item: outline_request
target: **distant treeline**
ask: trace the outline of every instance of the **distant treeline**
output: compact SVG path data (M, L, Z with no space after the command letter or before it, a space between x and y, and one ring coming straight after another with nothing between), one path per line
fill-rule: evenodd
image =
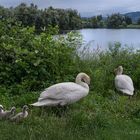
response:
M18 21L23 22L21 23L25 26L35 26L35 29L39 31L40 30L46 28L50 25L54 26L58 25L61 30L69 30L78 29L82 27L82 23L81 18L77 11L75 10L69 9L63 10L65 9L55 9L52 7L47 8L49 9L38 9L37 5L31 4L29 6L24 3L21 3L20 5L14 8L8 8L0 7L0 18L3 19L7 18L13 21L13 22Z
M51 7L43 9L38 9L37 5L32 4L31 3L29 7L27 4L23 3L21 3L21 4L14 8L13 7L7 8L0 6L0 19L4 19L3 20L7 19L11 22L22 22L20 23L24 26L35 26L36 31L40 31L43 30L49 26L54 26L58 25L59 29L62 30L71 30L85 28L125 28L128 26L126 25L132 24L132 19L129 17L119 14L120 13L112 14L113 15L106 17L108 18L103 18L102 15L95 16L90 18L82 18L78 12L77 10L67 9L60 9ZM140 24L140 20L138 20L138 24Z

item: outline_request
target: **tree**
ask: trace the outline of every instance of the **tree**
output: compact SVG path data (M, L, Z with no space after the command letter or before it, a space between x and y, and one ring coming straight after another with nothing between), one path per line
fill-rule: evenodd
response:
M117 14L113 14L110 16L108 16L107 21L107 27L110 28L119 28L123 26L126 26L125 21L125 17L118 13Z
M132 19L130 17L126 16L125 15L125 20L127 25L132 24Z
M54 27L57 25L59 26L60 30L69 30L78 29L82 27L82 22L81 18L79 14L76 10L69 9L63 10L65 9L61 9L50 7L46 9L42 10L38 9L37 5L34 5L32 2L29 7L26 3L21 3L21 4L14 8L8 8L0 7L0 18L3 19L7 19L9 18L14 19L22 24L24 27L28 26L32 27L33 25L37 31L37 32L42 30L40 29L43 28L43 29L49 27L50 25Z
M103 19L102 16L103 15L98 15L97 18L98 21L101 21Z
M140 24L140 17L137 22L137 24Z

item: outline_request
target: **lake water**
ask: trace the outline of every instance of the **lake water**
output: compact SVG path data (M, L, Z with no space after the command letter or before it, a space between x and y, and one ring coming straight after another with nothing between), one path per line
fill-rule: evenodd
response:
M82 34L85 44L90 43L90 47L94 48L95 50L98 47L102 49L106 49L107 48L109 43L119 42L121 43L123 47L133 47L135 49L140 49L140 29L82 29L78 31Z

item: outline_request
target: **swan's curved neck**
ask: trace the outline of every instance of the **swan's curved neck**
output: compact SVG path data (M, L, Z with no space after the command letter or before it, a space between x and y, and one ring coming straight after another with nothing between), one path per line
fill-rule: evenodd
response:
M117 75L121 75L122 73L122 71L117 71Z
M119 67L116 72L116 75L121 75L123 72L123 68L121 67Z
M15 112L16 111L12 109L11 112L11 114L14 114Z
M89 90L89 87L87 83L83 82L82 83L82 78L80 77L76 77L76 83Z

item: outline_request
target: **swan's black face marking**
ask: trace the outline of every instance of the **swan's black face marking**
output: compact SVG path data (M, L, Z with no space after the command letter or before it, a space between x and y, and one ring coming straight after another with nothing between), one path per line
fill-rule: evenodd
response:
M14 113L15 113L16 109L15 107L12 107L11 112Z
M84 78L81 79L82 82L86 82Z
M90 84L90 78L88 77L84 77L80 80L83 82L88 84L89 86Z
M122 74L123 72L123 68L124 67L120 66L114 70L115 74L117 75L118 74Z
M2 109L3 111L3 106L1 105L0 104L0 109Z

